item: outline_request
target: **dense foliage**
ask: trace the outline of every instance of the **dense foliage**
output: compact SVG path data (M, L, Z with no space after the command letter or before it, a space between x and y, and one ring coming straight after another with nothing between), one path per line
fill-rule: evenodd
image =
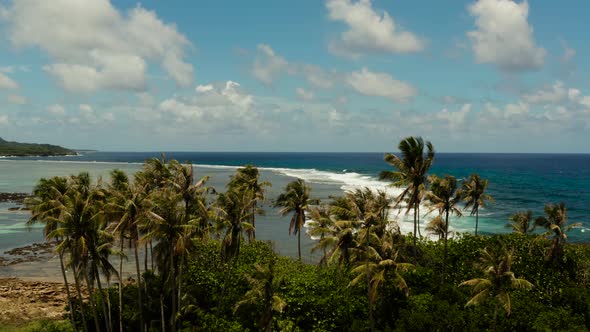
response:
M76 152L59 146L54 145L46 144L22 143L6 141L0 138L0 156L45 156L68 155L72 155Z
M290 182L275 203L278 213L291 216L291 223L284 229L300 237L307 215L312 218L308 230L319 239L313 250L324 254L316 266L276 255L270 243L256 241L255 220L268 183L259 182L258 170L253 165L238 169L223 193L207 186L207 177L195 179L192 165L161 159L147 160L142 169L131 179L123 172L114 169L109 182L93 181L86 172L66 178L41 179L26 203L32 210L31 223L44 222L46 239L55 240L68 296L68 318L76 331L362 331L579 330L590 329L590 246L567 244L567 231L576 225L568 224L565 204L546 205L545 216L534 218L520 214L511 219L515 234L487 236L460 234L449 235L449 215L462 215L461 208L470 209L473 214L491 198L485 194L487 182L474 175L460 187L453 176L424 176L435 156L432 145L419 139L405 139L403 159L387 156L389 163L397 169L383 178L405 183L410 189L398 197L390 197L386 192L360 188L322 203L314 199L310 187L301 180ZM419 203L427 205L433 218L427 229L443 241L433 241L421 236L401 234L390 210L402 204L417 216ZM126 248L132 248L135 280L128 282L122 279ZM539 235L529 234L537 226L547 231ZM72 269L74 280L68 280L66 269ZM89 290L86 298L82 286Z

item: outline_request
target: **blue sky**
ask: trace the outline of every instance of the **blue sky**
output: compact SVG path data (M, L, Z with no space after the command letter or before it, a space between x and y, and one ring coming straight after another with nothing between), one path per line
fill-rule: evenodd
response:
M584 15L590 8L588 1L572 0L567 6L555 1L517 2L506 0L439 1L326 0L322 1L136 1L64 0L48 1L18 0L0 2L0 137L10 140L53 143L70 147L120 151L393 151L401 138L410 135L422 136L432 141L439 152L590 152L590 106L588 24Z

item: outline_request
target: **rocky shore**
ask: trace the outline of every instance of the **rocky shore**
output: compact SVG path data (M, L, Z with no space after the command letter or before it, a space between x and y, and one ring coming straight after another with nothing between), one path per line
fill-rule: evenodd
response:
M4 255L0 256L0 266L6 266L13 265L25 262L33 262L47 260L51 258L54 254L53 249L56 243L54 242L45 242L41 243L36 243L23 247L13 249L4 252Z
M0 323L7 324L20 323L33 320L42 319L61 319L64 315L67 302L65 286L61 283L57 283L33 281L25 281L15 278L0 278Z
M26 193L20 193L16 192L14 193L0 192L0 202L12 202L22 204L26 198L30 196L30 194Z

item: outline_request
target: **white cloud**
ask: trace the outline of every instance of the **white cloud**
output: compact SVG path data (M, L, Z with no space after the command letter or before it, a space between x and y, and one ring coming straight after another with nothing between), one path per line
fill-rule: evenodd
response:
M79 107L80 111L87 113L92 113L93 111L92 107L90 105L86 104L80 104Z
M312 91L308 91L300 87L299 87L295 90L297 95L301 100L308 101L313 100L314 98L314 94Z
M563 101L568 96L568 92L561 81L557 81L549 88L536 91L530 94L526 94L523 96L523 100L528 103L538 104L553 103L557 103Z
M575 49L571 48L566 41L562 40L561 43L563 49L563 53L560 59L562 62L567 63L569 62L575 57L576 53Z
M7 100L11 103L19 105L23 105L27 103L28 102L26 98L24 96L18 95L9 95L8 97L7 95Z
M471 104L464 104L459 110L454 112L449 110L445 108L435 115L438 121L442 121L446 122L451 130L463 129L463 128L467 121L467 118L471 111Z
M66 90L86 92L104 88L109 89L125 89L140 90L145 88L147 62L157 62L179 86L188 86L192 83L193 67L184 60L185 47L191 46L185 36L178 32L174 25L162 22L155 13L138 6L123 15L109 1L97 0L89 0L82 2L74 0L59 0L48 2L42 2L31 0L15 0L9 9L6 18L10 40L16 48L38 47L49 54L54 62L45 67L46 71L54 75Z
M0 73L0 89L18 89L19 87L19 85L12 79L1 72Z
M346 82L355 90L363 95L384 97L399 102L404 102L417 94L416 89L411 85L405 82L394 79L391 75L384 73L379 73L371 72L366 68L362 68L362 70L353 72L347 75Z
M320 88L327 89L333 87L333 80L328 73L327 74L324 70L317 66L311 65L304 65L301 70L307 81L314 86Z
M543 48L536 46L533 34L533 29L528 20L529 6L527 2L517 3L510 0L479 0L468 7L469 12L475 19L476 30L467 33L472 44L472 48L477 62L493 64L503 71L522 71L538 69L543 65L546 52Z
M212 84L207 84L209 85L198 85L195 90L198 93L203 93L208 92L213 90L214 88Z
M65 109L62 105L58 104L53 104L55 105L48 106L47 109L48 112L56 116L60 116L60 117L65 115Z
M276 77L283 71L288 69L288 62L282 57L275 53L273 49L269 45L263 44L259 44L257 47L257 51L254 62L252 73L255 78L266 84L271 84Z
M337 55L348 55L353 57L357 57L366 52L404 53L420 51L424 49L424 42L414 34L401 28L387 12L380 13L373 8L370 0L362 0L355 2L348 0L327 0L326 5L330 20L344 22L349 29L342 33L339 40L331 43L330 50Z
M8 118L6 115L0 115L0 125L7 125L9 123Z

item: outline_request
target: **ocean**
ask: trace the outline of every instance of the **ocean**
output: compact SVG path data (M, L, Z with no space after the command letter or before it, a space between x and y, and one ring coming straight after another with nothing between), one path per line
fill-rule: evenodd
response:
M450 174L462 179L474 172L489 180L488 193L496 200L480 212L480 233L487 234L510 232L505 226L510 215L520 210L532 210L535 216L542 215L544 204L564 202L568 209L569 222L582 222L584 226L571 231L567 238L573 242L590 242L590 154L513 154L437 153L430 173L439 175ZM383 153L262 153L166 152L166 158L193 163L197 176L210 176L209 185L221 191L237 167L247 164L255 165L260 168L263 180L271 182L273 186L268 189L268 200L264 207L266 214L257 218L257 235L259 239L273 241L277 250L282 254L296 256L296 238L288 234L289 217L280 217L270 203L278 195L288 182L300 177L312 186L312 195L326 202L348 190L365 187L386 190L392 195L399 193L399 189L388 187L387 183L376 179L380 171L389 169L389 165L383 161ZM159 157L161 153L147 152L90 152L77 156L55 157L0 158L0 192L30 192L39 178L60 175L64 176L84 171L90 172L93 177L107 179L109 171L116 168L132 173L139 170L143 161L153 157ZM6 250L42 241L41 226L34 226L31 230L24 225L30 213L23 211L7 211L12 203L0 203L0 254ZM451 228L457 232L473 232L475 220L466 210L463 217L452 217ZM391 217L398 220L404 233L412 230L411 216L406 216L403 211L395 211ZM309 261L318 257L309 253L315 241L307 236L302 238L303 254ZM422 227L435 213L426 215L428 209L422 208Z

